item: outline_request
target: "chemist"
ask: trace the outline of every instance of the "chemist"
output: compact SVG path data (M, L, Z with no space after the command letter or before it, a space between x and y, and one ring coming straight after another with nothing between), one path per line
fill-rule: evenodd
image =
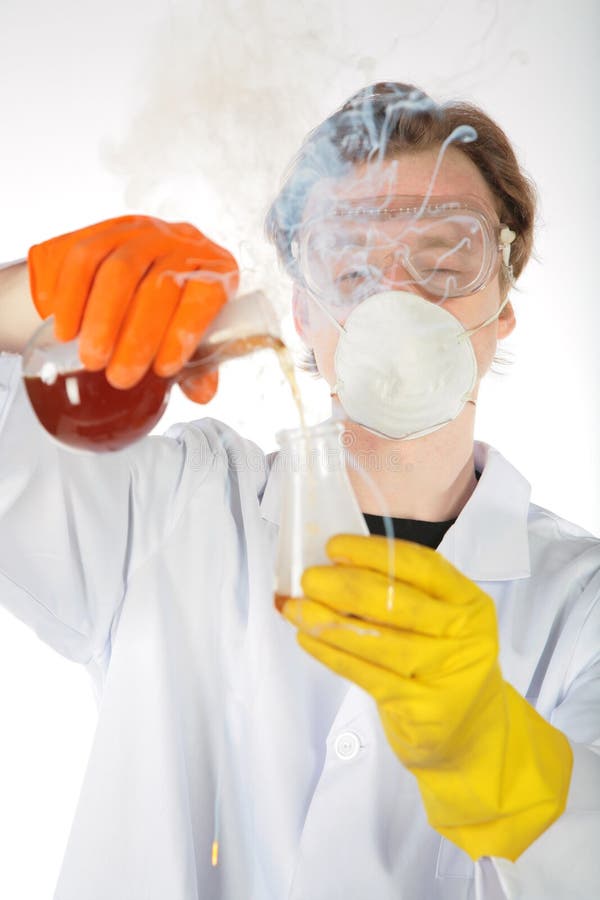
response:
M60 654L86 667L99 698L98 724L56 892L56 900L493 900L588 900L600 892L600 607L600 539L530 502L530 485L496 449L473 438L479 387L502 340L516 328L510 290L531 255L535 197L502 130L479 109L463 102L438 105L410 85L384 83L362 90L308 136L267 216L267 230L292 280L294 317L311 366L329 384L334 414L344 422L346 445L358 460L371 460L367 480L348 470L371 536L338 535L327 545L332 564L305 571L302 600L290 600L279 614L273 605L272 582L280 512L281 470L253 444L219 421L200 418L114 454L75 455L53 444L34 419L21 386L18 355L37 322L53 313L61 339L80 337L82 362L122 389L136 384L151 365L162 376L179 370L220 308L237 290L238 272L234 258L192 226L127 215L34 245L24 263L0 271L0 430L0 594L3 604ZM187 395L204 404L217 390L216 373L184 384ZM392 593L389 600L390 559L381 515L393 516ZM172 273L211 273L209 280L169 277ZM221 842L218 864L210 856L216 832Z

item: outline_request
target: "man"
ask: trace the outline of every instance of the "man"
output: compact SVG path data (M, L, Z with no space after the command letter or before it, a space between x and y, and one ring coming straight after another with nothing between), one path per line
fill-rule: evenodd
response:
M532 243L533 195L501 130L474 106L439 107L411 86L385 84L362 91L309 136L268 218L268 230L295 281L295 317L318 372L326 379L356 458L376 459L367 482L352 473L353 488L372 532L381 530L381 514L392 515L396 537L392 565L384 539L337 536L328 546L333 565L309 569L303 578L304 599L286 602L281 618L272 607L272 575L280 509L279 473L267 458L261 471L238 462L258 451L221 423L201 419L109 458L70 457L47 441L19 395L16 363L3 359L8 393L2 441L4 602L61 653L88 666L102 700L98 729L56 897L283 898L588 897L597 885L598 774L597 649L600 546L597 538L529 503L529 485L494 448L472 441L477 390L501 339L516 327L507 291L528 258ZM122 388L137 382L149 365L164 376L179 369L237 280L235 261L191 227L126 216L31 248L29 270L33 300L41 317L54 313L60 338L80 336L82 361ZM166 279L164 271L217 273L207 282ZM204 400L217 388L214 378L189 388ZM217 867L209 859L216 833L222 841Z

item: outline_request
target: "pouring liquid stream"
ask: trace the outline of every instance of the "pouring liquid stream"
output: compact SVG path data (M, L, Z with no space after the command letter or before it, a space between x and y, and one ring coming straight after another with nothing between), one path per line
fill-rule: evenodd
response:
M149 370L137 384L126 390L114 388L107 380L104 371L92 371L81 369L59 373L51 367L37 375L28 375L23 378L26 391L38 418L46 431L60 442L77 449L97 451L115 451L127 446L146 435L158 423L166 408L171 386L188 378L214 371L222 362L249 354L257 350L269 348L275 350L284 375L290 387L304 429L304 414L291 356L281 339L270 334L255 334L207 346L200 345L188 363L172 377L164 378Z

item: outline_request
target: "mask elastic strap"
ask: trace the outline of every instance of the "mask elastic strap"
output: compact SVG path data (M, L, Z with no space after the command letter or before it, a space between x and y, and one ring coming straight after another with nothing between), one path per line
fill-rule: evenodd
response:
M324 314L330 321L340 333L344 334L346 331L342 325L340 324L326 307L324 303L311 291L307 291L309 296L317 305Z
M507 295L497 311L489 317L481 324L469 330L465 330L459 335L459 339L462 340L466 339L473 335L483 328L497 319L508 302L509 298L508 293Z
M503 309L508 302L509 298L508 293L507 295L496 313L495 313L478 326L469 330L462 331L458 337L459 340L465 340L498 318ZM473 398L471 393L464 395L463 400L465 403L469 402L476 406L476 402Z
M459 339L465 339L471 336L498 318L508 302L509 298L508 293L499 309L481 324L469 330L465 330L459 335ZM346 330L335 318L318 296L312 292L307 292L309 296L317 305L323 313L340 333L345 334Z

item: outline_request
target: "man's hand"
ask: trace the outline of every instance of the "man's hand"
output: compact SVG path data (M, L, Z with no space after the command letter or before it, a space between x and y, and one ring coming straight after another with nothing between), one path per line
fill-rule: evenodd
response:
M308 568L301 579L305 599L286 601L282 614L298 628L298 641L305 650L340 675L355 682L375 698L388 741L401 762L416 776L430 824L476 859L485 855L516 859L565 809L572 763L571 748L565 736L547 722L503 679L498 661L498 634L494 601L439 554L427 547L396 539L391 546L386 538L339 535L328 541L327 553L336 565Z
M229 252L212 242L193 226L185 223L168 223L152 217L131 215L109 220L44 242L31 248L28 257L31 291L37 310L43 318L54 314L56 338L65 341L79 336L81 362L90 370L106 369L107 380L115 387L127 388L137 384L151 365L159 376L174 375L192 355L203 333L225 302L238 289L238 266ZM180 385L190 397L205 403L216 390L216 372Z

